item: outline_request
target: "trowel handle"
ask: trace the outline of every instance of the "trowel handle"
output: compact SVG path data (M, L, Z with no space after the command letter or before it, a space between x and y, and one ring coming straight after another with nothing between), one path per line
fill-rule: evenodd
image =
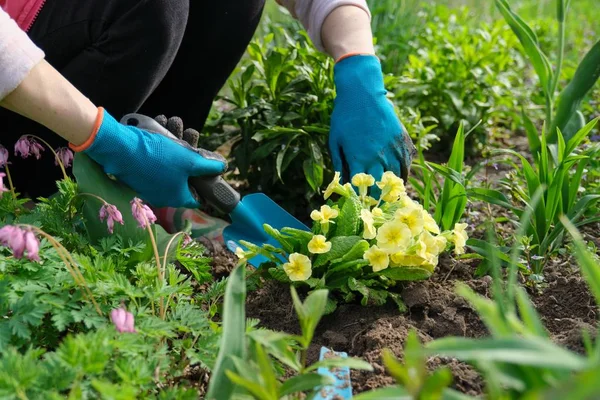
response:
M190 177L189 182L191 191L201 200L206 202L220 211L227 214L231 213L240 201L240 194L224 180L220 174L215 176ZM221 159L222 157L205 149L195 148L186 142L178 138L160 124L155 120L147 116L135 113L131 113L124 116L120 121L122 124L134 126L145 131L162 135L195 152L206 158Z

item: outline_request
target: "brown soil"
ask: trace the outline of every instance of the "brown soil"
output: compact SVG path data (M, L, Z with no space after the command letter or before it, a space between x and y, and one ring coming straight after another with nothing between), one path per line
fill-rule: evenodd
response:
M446 256L440 263L439 269L431 280L407 284L401 292L408 311L401 315L394 306L374 307L365 307L353 304L340 305L334 313L323 318L318 327L309 355L309 363L317 360L321 346L326 346L333 350L346 352L351 356L363 358L374 366L374 372L351 371L352 384L355 392L361 392L395 383L387 374L381 360L381 351L387 347L401 360L405 341L410 330L415 328L421 341L426 342L447 336L480 337L488 335L487 329L467 302L454 293L456 282L464 282L476 292L487 297L491 296L491 277L475 278L476 261L455 261ZM581 329L593 329L596 323L597 310L594 300L579 274L566 268L560 269L549 267L547 287L537 291L530 291L531 298L550 334L555 341L575 351L583 351ZM292 333L299 333L299 327L290 297L289 287L273 282L267 282L262 288L248 294L247 317L260 319L262 327ZM472 367L453 359L435 357L427 361L431 370L443 365L449 366L454 376L453 388L473 396L481 394L485 391L482 379Z

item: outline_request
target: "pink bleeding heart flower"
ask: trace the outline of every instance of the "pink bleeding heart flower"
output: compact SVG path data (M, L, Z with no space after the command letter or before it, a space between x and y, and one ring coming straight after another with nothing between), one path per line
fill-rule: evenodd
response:
M39 244L38 240L35 235L31 230L25 230L24 236L25 248L27 252L29 260L36 261L40 261L39 254Z
M132 313L128 312L122 307L117 309L113 309L111 312L111 319L117 331L121 333L125 332L132 333L137 333L134 326L134 317Z
M189 234L185 233L184 234L184 235L182 243L182 247L185 247L191 243L192 243L193 239L192 238Z
M16 156L17 155L19 155L23 158L27 158L30 154L30 143L29 139L25 136L22 136L16 143L14 148Z
M64 167L66 168L70 167L74 157L73 153L69 148L63 147L56 150L57 155ZM58 165L58 161L55 157L55 165Z
M4 173L0 173L0 193L6 192L10 191L4 185L3 178L7 175Z
M11 249L15 258L21 259L27 250L27 259L34 261L39 261L39 241L33 232L29 229L24 230L18 227L10 225L6 225L0 229L0 244Z
M0 145L0 168L3 167L9 163L8 161L9 153L7 149L4 146Z
M147 205L143 204L141 199L135 197L130 203L132 207L131 211L135 220L137 221L140 228L147 228L147 224L151 224L156 222L157 218L154 213Z
M27 136L28 135L22 135L15 145L15 153L23 158L26 158L33 154L38 160L41 158L41 154L44 150L43 146L34 139Z
M107 225L109 233L113 234L114 224L115 222L119 223L124 226L124 222L122 216L122 215L116 206L106 203L100 208L99 214L99 218L102 223L106 218L107 222Z

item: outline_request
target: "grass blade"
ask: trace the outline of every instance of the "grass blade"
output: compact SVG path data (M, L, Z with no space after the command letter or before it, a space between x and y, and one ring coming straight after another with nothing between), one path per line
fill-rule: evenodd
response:
M518 38L524 48L526 53L529 57L538 76L543 89L546 94L550 95L553 72L549 61L539 46L537 37L533 31L517 14L513 12L506 0L496 0L495 2L497 7L510 27Z
M570 371L582 370L588 366L587 360L579 355L562 348L547 339L533 337L525 338L521 337L501 338L472 339L447 337L430 342L425 345L426 353L433 355L443 355L449 357L454 357L464 361L477 361L506 363L548 369Z
M245 312L246 289L245 280L245 264L239 264L231 273L228 280L224 297L223 316L223 328L220 349L211 378L206 396L206 400L226 400L230 398L234 391L235 387L226 375L226 370L235 370L234 365L231 355L245 360L245 325L246 321Z
M596 299L596 303L600 305L600 265L595 260L591 253L587 248L580 233L570 221L563 216L561 219L562 224L567 230L573 239L575 254L578 260L580 267L589 287Z

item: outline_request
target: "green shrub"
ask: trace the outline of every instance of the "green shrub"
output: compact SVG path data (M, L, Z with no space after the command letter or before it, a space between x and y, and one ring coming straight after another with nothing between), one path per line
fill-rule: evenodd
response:
M509 114L521 104L520 92L523 82L524 65L521 55L515 50L518 41L504 22L471 24L464 22L469 20L469 11L465 8L455 11L440 6L432 8L425 7L426 17L422 18L426 24L411 44L413 49L394 89L396 100L400 108L411 107L419 110L422 115L435 118L439 123L433 132L441 138L433 149L450 149L454 133L463 119L465 130L470 131L481 119L483 123L467 138L466 151L472 154L480 150L487 140L486 130L497 122L506 123L517 116Z
M224 111L211 130L224 132L230 126L233 138L230 156L231 164L253 190L263 191L291 212L298 214L306 213L307 204L322 184L331 175L327 169L330 163L327 147L327 141L334 96L333 71L333 60L313 47L305 31L293 24L271 27L271 32L264 37L254 40L248 47L248 57L241 62L240 73L229 81L227 94L219 98L232 105L232 109Z

